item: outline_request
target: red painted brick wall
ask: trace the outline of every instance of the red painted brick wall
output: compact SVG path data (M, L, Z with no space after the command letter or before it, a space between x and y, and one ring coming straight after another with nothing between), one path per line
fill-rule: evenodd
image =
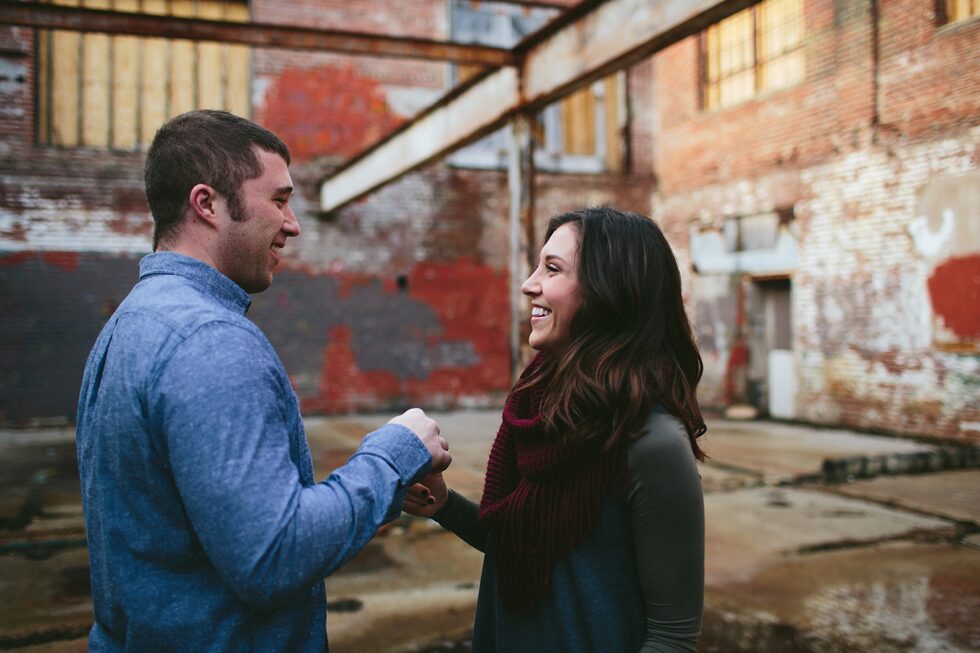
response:
M449 89L451 68L447 63L264 49L252 50L252 117L280 134L293 152L294 205L304 232L284 250L284 264L271 290L256 296L249 316L268 334L283 361L307 412L391 410L411 404L443 408L500 404L510 384L507 231L508 192L505 172L462 170L438 164L410 175L327 219L318 214L318 186L332 167L392 130ZM136 278L139 257L150 250L151 225L142 191L142 153L42 147L34 142L34 48L32 30L0 28L0 64L25 75L23 81L0 81L0 304L0 327L8 336L0 346L0 425L72 418L84 357L98 329ZM251 3L254 20L445 40L450 30L446 2L438 0L380 3L375 0L259 0ZM591 203L609 203L647 212L651 191L649 134L640 128L633 139L640 175L538 175L538 222L558 211ZM649 113L649 94L634 97L634 113ZM50 263L77 260L74 270ZM644 85L642 73L632 84Z
M697 38L687 39L632 69L628 75L632 117L630 175L543 175L536 177L536 225L539 237L549 216L566 208L605 203L655 215L676 250L693 321L701 334L706 367L701 393L704 405L721 407L737 399L752 352L745 350L736 292L752 275L698 273L691 232L717 232L728 218L791 209L793 353L797 371L797 418L814 422L980 442L974 383L980 372L974 322L949 302L977 291L969 280L980 245L965 210L980 161L980 74L975 53L980 21L938 26L933 0L805 0L807 75L802 83L722 110L704 111L700 104ZM295 208L303 224L303 236L285 250L284 268L272 290L257 296L251 316L271 336L307 411L386 410L417 402L442 408L498 404L509 383L508 351L507 279L507 189L505 173L454 169L441 163L406 177L329 218L318 215L318 183L341 160L395 128L448 89L448 64L257 49L252 52L252 117L280 132L294 152ZM142 194L140 153L40 147L34 140L35 67L32 30L0 28L0 288L0 324L7 335L0 347L0 424L71 418L84 355L98 327L134 279L138 256L149 250L150 223ZM379 3L372 0L267 0L252 3L255 20L440 38L449 32L443 0Z

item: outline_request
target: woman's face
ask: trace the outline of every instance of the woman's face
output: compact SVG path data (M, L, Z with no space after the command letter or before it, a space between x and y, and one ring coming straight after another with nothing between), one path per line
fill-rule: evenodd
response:
M561 354L570 342L570 324L575 313L581 304L581 294L578 279L578 260L579 236L577 228L571 224L564 224L556 230L542 248L537 267L521 288L522 292L530 298L532 303L530 345L533 349L557 356Z

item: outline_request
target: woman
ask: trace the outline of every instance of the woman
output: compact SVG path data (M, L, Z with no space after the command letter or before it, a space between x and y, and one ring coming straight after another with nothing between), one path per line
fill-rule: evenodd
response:
M506 400L502 423L490 454L480 506L447 489L441 474L433 475L411 488L403 509L414 515L429 516L486 554L476 611L473 652L695 651L699 632L703 601L703 499L695 460L705 458L695 439L706 431L694 393L703 368L683 306L678 265L662 233L650 219L605 207L570 212L551 219L537 268L521 287L532 303L530 345L538 352Z

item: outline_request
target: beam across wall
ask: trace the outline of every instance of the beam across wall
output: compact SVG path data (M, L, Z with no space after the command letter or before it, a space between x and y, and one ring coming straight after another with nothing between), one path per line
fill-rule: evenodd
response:
M321 185L321 211L331 211L367 194L380 186L445 154L448 148L460 147L479 138L500 126L513 109L520 105L520 99L517 68L506 67L484 73L452 91L413 119L407 129L400 129L374 147L362 153Z
M488 66L512 65L517 59L508 49L414 38L389 36L277 24L248 23L111 11L29 2L14 2L0 1L0 23L25 27L221 42L282 49L306 50L401 58L447 61Z
M518 70L504 69L489 72L461 88L454 90L377 144L348 161L323 182L320 189L321 211L333 211L432 161L442 157L505 124L514 113L536 111L560 97L618 70L637 62L759 1L751 0L588 0L570 9L513 49L520 58Z
M513 50L520 60L522 89L525 103L538 109L567 94L637 62L740 11L762 0L585 0L518 44Z
M530 8L537 8L565 10L577 4L575 0L520 0L491 0L500 4L508 4L517 5Z

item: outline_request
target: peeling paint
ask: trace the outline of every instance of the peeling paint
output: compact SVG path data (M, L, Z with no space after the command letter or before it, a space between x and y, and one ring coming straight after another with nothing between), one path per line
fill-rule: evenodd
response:
M741 395L740 377L734 373L743 364L734 302L741 275L766 269L767 265L749 266L724 230L732 215L759 215L777 205L794 207L795 266L791 275L792 348L798 374L797 418L818 423L851 425L869 429L975 440L977 434L960 426L980 420L976 398L980 367L977 343L980 274L975 267L980 245L980 217L977 213L980 172L975 170L980 128L961 138L857 151L793 172L779 170L758 178L702 187L685 194L653 198L658 221L674 233L682 228L690 240L689 260L680 252L678 262L690 261L692 314L706 366L698 394L703 404L717 406Z
M318 156L350 156L384 136L403 122L403 118L392 109L387 100L382 86L374 79L360 75L354 64L344 66L324 66L308 69L292 68L283 70L267 88L257 112L259 122L282 138L296 161L305 161Z
M965 339L980 340L980 254L963 257L953 257L936 267L928 281L928 286L933 308L944 325L960 338Z
M407 278L408 294L376 283L358 288L338 307L345 323L331 328L323 352L320 382L315 392L301 395L303 410L333 413L413 404L434 407L483 404L506 391L509 384L509 352L507 342L509 315L507 308L506 275L464 259L453 263L419 264Z
M934 232L930 229L928 218L921 216L914 219L909 226L909 231L919 252L928 258L935 257L948 242L953 234L955 221L953 210L948 208L942 211L942 222L940 228Z
M411 404L442 408L488 405L499 400L509 387L508 311L507 274L465 258L454 261L414 265L401 287L392 280L360 274L313 274L289 268L279 271L271 289L254 297L248 316L266 333L284 363L305 412L378 410ZM0 422L14 423L40 417L72 418L85 358L99 330L138 278L138 257L72 252L10 252L0 256L0 329L6 336L0 346Z
M796 238L791 227L780 228L773 248L744 251L728 251L720 231L703 231L692 227L690 237L692 258L697 272L705 274L747 272L752 274L787 273L797 269L797 253Z

